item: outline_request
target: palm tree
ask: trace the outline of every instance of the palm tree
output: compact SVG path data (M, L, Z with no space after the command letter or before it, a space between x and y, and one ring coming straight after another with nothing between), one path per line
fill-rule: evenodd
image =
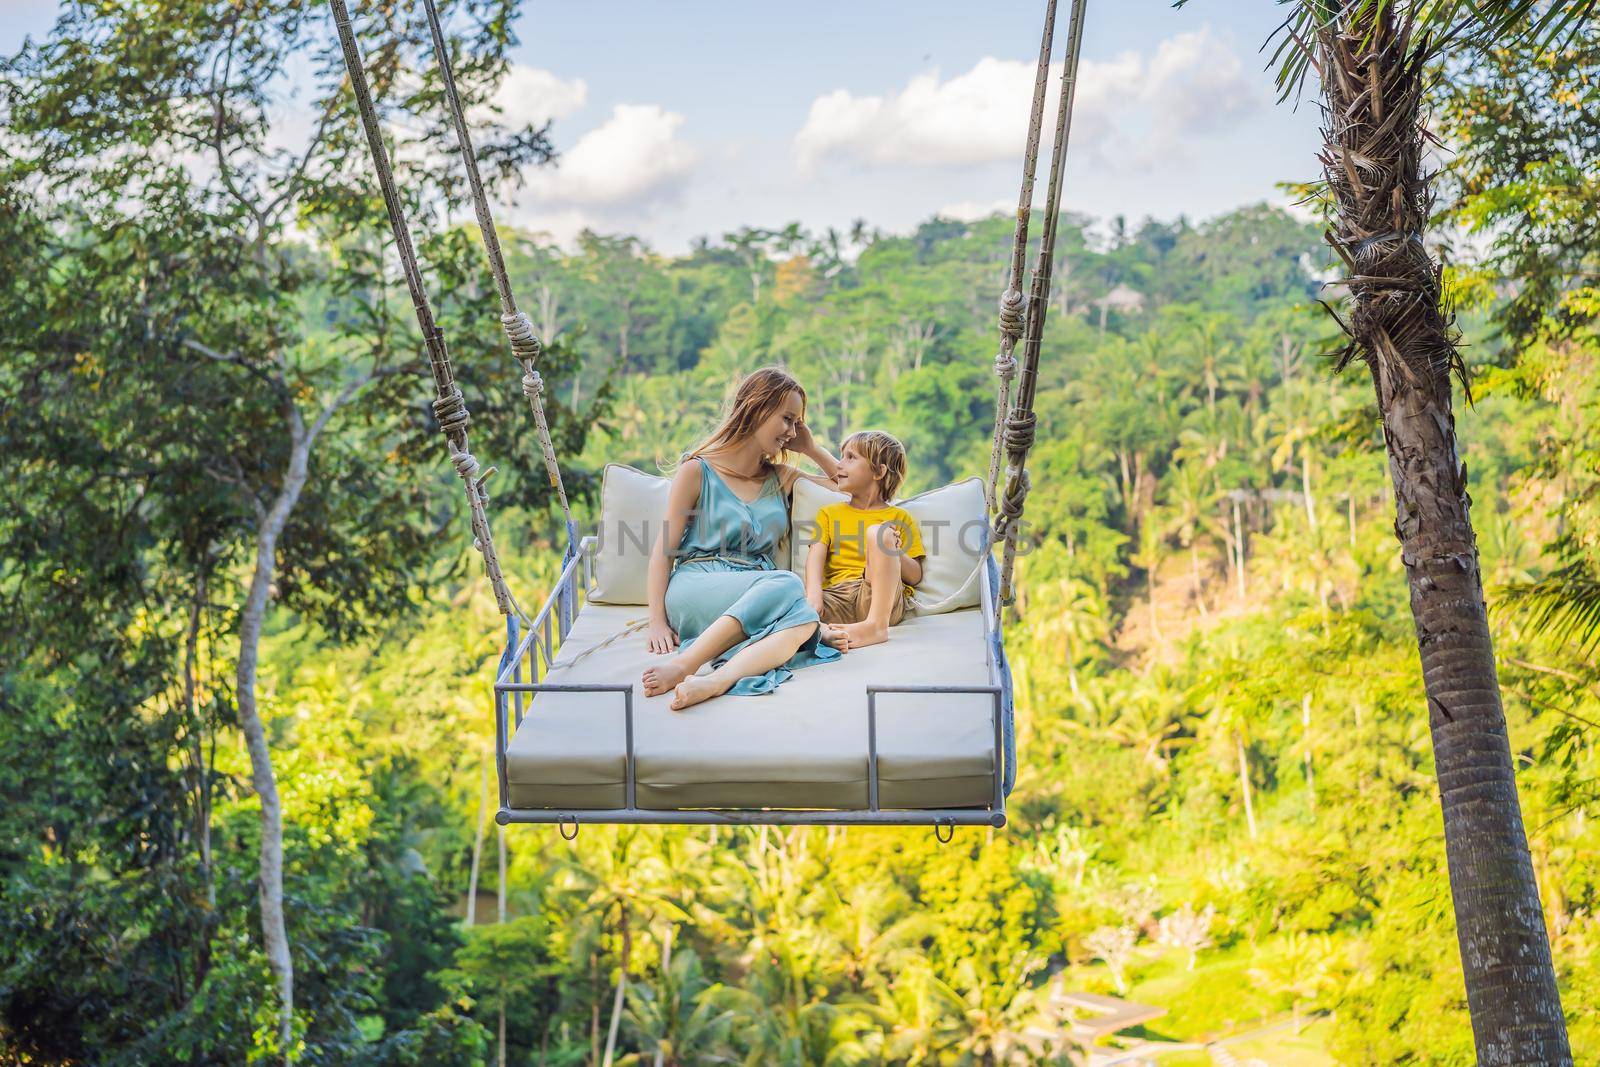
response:
M1130 557L1132 563L1146 571L1146 595L1148 615L1152 644L1159 645L1164 641L1160 628L1157 611L1157 593L1158 571L1167 554L1166 542L1159 528L1153 523L1147 522L1139 527L1139 551Z
M1194 597L1202 619L1208 615L1198 547L1201 532L1209 527L1208 519L1217 494L1214 481L1205 471L1188 463L1177 463L1170 469L1168 499L1172 512L1164 532L1177 534L1181 543L1188 548Z
M670 952L670 940L664 940L662 973L652 985L635 984L627 989L628 1019L644 1047L656 1051L631 1057L636 1062L650 1062L656 1067L685 1067L695 1064L735 1062L729 1051L729 1039L736 1015L725 1006L721 987L707 980L699 956L691 947Z
M913 909L905 892L886 880L873 879L854 886L843 898L835 896L827 910L833 929L828 932L831 942L826 957L848 990L863 991L887 984L921 953L923 940L936 934L942 925L937 916Z
M1286 26L1279 83L1287 96L1313 67L1320 80L1324 118L1323 196L1331 224L1328 240L1348 268L1349 318L1340 322L1350 337L1339 366L1361 359L1371 374L1383 426L1396 502L1396 529L1408 578L1442 802L1448 869L1475 1043L1481 1063L1571 1064L1572 1060L1518 796L1497 677L1466 483L1455 434L1450 374L1465 374L1441 292L1441 272L1425 242L1431 179L1423 170L1423 100L1430 66L1452 44L1483 45L1520 33L1565 33L1592 12L1592 0L1434 0L1299 1Z
M600 949L608 931L615 931L618 943L618 972L604 1052L599 1062L608 1067L613 1060L631 967L634 929L654 918L686 923L690 917L668 896L673 873L652 850L634 847L638 837L637 827L606 834L603 847L584 857L583 862L566 862L562 864L578 891L584 895L574 948L585 956Z

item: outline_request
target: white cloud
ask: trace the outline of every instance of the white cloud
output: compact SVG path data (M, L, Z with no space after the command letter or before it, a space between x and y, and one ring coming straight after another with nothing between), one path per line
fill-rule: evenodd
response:
M1157 124L1176 134L1203 134L1223 131L1262 106L1265 100L1262 82L1247 78L1238 56L1205 28L1162 40L1148 66L1148 85L1144 97L1155 109Z
M594 206L639 207L647 203L672 199L680 193L696 162L696 150L677 137L685 117L656 105L617 105L604 123L583 135L571 148L562 152L555 166L536 169L528 175L528 206Z
M998 213L1009 213L1015 211L1016 202L1015 198L982 202L966 200L946 204L938 209L936 214L941 217L962 222L970 222L987 218Z
M871 165L957 166L1016 160L1021 156L1036 68L1033 63L985 57L967 72L942 81L938 73L915 75L904 88L887 96L858 96L842 88L816 98L793 144L801 169L810 172L824 159L841 158ZM1152 160L1157 153L1175 151L1184 140L1227 130L1265 103L1264 87L1250 80L1229 44L1205 28L1163 39L1148 57L1132 50L1106 61L1082 61L1074 109L1073 145L1104 163L1121 154ZM1053 67L1044 132L1046 156L1054 117L1061 67Z
M498 121L507 126L518 127L525 125L542 126L545 122L567 117L584 106L588 99L588 85L583 79L565 80L550 71L513 63L502 81L493 99L493 106L499 110ZM490 109L480 109L471 119L475 122L493 121Z
M585 229L605 231L612 228L608 219L597 217L581 209L561 209L549 212L518 212L515 217L518 229L549 243L553 243L568 249L575 249L577 236Z

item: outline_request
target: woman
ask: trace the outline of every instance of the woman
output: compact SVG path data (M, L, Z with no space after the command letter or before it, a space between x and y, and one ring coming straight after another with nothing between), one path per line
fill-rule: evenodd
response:
M773 367L752 372L739 386L729 412L708 438L683 458L670 485L663 533L653 547L648 576L649 626L647 647L653 654L677 653L665 662L643 671L645 696L674 692L670 707L676 711L725 693L747 695L771 692L796 669L838 658L845 641L835 628L822 626L798 575L777 567L772 555L789 527L788 498L797 477L829 485L837 461L814 441L804 421L805 393L793 376ZM822 470L822 476L807 475L782 460L789 451L810 457ZM707 676L695 674L707 662L717 665Z

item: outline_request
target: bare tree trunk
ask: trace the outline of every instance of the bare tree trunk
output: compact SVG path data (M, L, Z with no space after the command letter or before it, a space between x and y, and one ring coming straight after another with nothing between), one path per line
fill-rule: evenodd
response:
M499 825L497 833L498 871L497 904L497 922L503 928L507 917L507 853L505 828ZM497 1029L498 1040L497 1053L497 1067L507 1067L507 1018L503 985L500 990Z
M1309 441L1301 440L1301 459L1304 502L1311 534L1315 535L1318 531L1318 524L1315 499L1313 495L1311 475L1311 450Z
M541 337L546 344L553 342L559 334L558 316L559 312L559 301L554 289L548 284L541 284L537 293L537 301L540 319Z
M198 640L206 597L209 558L202 560L197 575L186 636L184 670L184 700L189 732L189 757L192 767L195 802L195 826L208 909L214 915L217 903L211 832L211 779L209 762L205 755L196 698L198 659Z
M270 967L276 979L279 1004L278 1038L285 1061L292 1059L294 974L283 909L283 854L282 811L266 733L258 709L256 689L260 639L266 612L271 600L277 542L306 483L312 435L307 432L299 412L291 405L289 410L291 446L290 457L281 488L269 509L259 513L255 570L240 617L240 649L236 672L238 716L251 762L252 786L260 801L262 826L259 859L258 891L264 947Z
M479 877L483 847L488 820L489 767L486 758L482 771L480 793L479 813L470 868L469 881L465 920L468 927L475 926Z
M1242 738L1242 732L1235 730L1234 735L1236 747L1240 784L1249 835L1252 840L1257 837L1257 825L1253 809L1252 792L1249 777L1249 767L1246 750Z
M1153 563L1147 576L1147 601L1148 613L1153 639L1158 642L1164 638L1159 626L1157 610L1157 587L1156 568Z
M1194 587L1195 598L1202 619L1209 617L1209 611L1205 600L1201 574L1198 559L1197 546L1192 538L1188 549L1191 560L1192 579Z
M632 936L628 913L624 907L621 912L620 920L622 936L622 955L605 1048L602 1060L602 1067L611 1067L614 1055L620 1022L631 957Z
M1119 466L1120 483L1125 511L1131 522L1133 518L1132 490L1127 451L1119 449L1117 455Z
M1395 527L1408 580L1440 787L1447 864L1478 1061L1484 1065L1572 1064L1538 891L1519 805L1462 466L1455 435L1449 372L1460 365L1450 325L1441 307L1440 272L1424 243L1430 193L1422 168L1421 102L1427 64L1395 22L1394 5L1350 4L1317 37L1324 96L1324 168L1335 209L1335 231L1328 236L1350 270L1352 344L1345 359L1362 358L1372 375L1383 424L1396 510Z
M670 974L674 927L669 925L662 940L662 955L660 969L664 978L669 978ZM665 1056L665 1047L658 1042L654 1058L654 1067L663 1067Z

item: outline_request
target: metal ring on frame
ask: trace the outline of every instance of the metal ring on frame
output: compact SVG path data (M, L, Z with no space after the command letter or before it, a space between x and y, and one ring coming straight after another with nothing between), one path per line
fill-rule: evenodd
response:
M934 823L934 833L937 841L942 844L948 844L953 838L955 826L953 820L947 819L940 819Z
M558 829L562 838L569 842L575 841L579 831L579 823L576 815L564 814L557 818ZM566 831L569 822L572 829L571 834Z

